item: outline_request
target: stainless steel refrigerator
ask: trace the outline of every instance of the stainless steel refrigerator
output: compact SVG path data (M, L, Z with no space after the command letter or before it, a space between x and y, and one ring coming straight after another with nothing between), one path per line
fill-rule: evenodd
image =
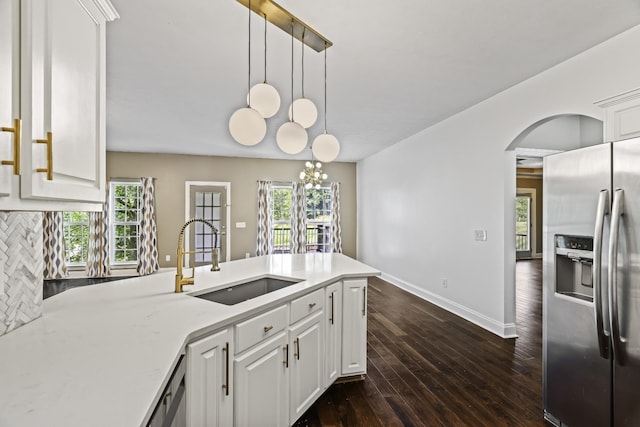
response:
M544 204L543 295L543 363L544 417L556 425L576 427L591 426L640 426L640 138L593 146L546 157L544 163L543 200Z

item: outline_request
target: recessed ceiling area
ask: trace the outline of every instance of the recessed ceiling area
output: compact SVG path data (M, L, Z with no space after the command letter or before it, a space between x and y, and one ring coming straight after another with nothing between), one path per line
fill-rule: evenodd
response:
M328 50L328 130L339 138L342 149L337 161L355 161L365 158L640 23L640 2L636 0L604 0L586 3L581 0L565 0L538 2L407 0L403 2L284 0L277 2L335 43ZM310 149L292 157L281 152L274 141L277 128L288 119L287 110L291 100L291 37L271 24L267 28L267 81L278 89L282 102L279 114L267 120L267 137L255 147L244 147L232 140L227 125L232 112L246 105L248 9L234 0L135 1L111 0L122 18L107 25L107 150L291 159L309 159ZM314 101L319 111L318 121L308 130L310 142L323 131L323 55L307 48L305 52L305 97ZM264 22L259 16L252 14L251 84L264 81ZM294 43L294 98L300 97L300 42Z

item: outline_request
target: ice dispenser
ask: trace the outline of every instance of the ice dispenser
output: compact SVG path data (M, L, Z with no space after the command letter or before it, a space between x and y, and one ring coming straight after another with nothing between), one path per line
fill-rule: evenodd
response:
M584 236L555 235L556 290L557 293L587 301L593 302L592 261L593 263L593 238Z

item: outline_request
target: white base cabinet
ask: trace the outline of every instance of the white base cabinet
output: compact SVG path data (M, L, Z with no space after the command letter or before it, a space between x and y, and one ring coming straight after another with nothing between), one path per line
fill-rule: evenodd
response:
M341 371L342 375L357 375L366 373L366 349L367 313L367 279L343 280L343 312L342 325L343 329L342 340L342 367Z
M249 426L276 427L292 425L338 377L366 374L367 279L350 279L333 283L279 306L239 321L225 329L187 345L187 423L188 427Z
M271 339L253 349L248 350L235 359L235 423L235 427L249 427L253 426L270 427L280 427L289 425L288 403L289 399L289 373L288 366L290 359L287 332L281 332Z
M341 376L342 329L342 282L337 282L326 287L325 318L326 331L325 350L325 388L330 386L336 380Z
M233 406L234 394L230 387L233 376L233 357L231 353L233 349L232 335L229 330L225 329L188 345L187 350L187 374L186 378L187 396L187 427L225 427L233 424Z
M318 311L298 323L290 329L290 339L289 344L293 351L293 356L290 362L290 390L291 394L290 415L291 424L296 421L320 396L325 389L324 372L325 353L324 348L324 311Z

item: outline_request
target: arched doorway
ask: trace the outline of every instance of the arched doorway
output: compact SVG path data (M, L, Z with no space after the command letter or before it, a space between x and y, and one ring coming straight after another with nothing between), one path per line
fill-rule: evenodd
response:
M507 263L504 268L511 269L515 278L512 291L514 308L518 299L518 309L515 316L516 330L526 326L527 320L535 318L523 316L522 303L518 294L537 295L535 299L527 300L526 304L540 307L541 292L529 289L522 289L523 279L531 279L523 276L521 271L526 271L525 275L536 275L540 280L526 280L525 286L541 286L541 264L543 241L543 220L542 215L544 202L543 173L543 158L551 154L603 143L603 124L601 120L580 114L561 114L543 118L530 125L517 136L505 150L515 152L516 172L514 193L512 195L514 220L505 224L505 235L514 242L514 264ZM518 196L527 198L528 212L523 209L524 201L519 201ZM518 210L517 203L521 205Z

